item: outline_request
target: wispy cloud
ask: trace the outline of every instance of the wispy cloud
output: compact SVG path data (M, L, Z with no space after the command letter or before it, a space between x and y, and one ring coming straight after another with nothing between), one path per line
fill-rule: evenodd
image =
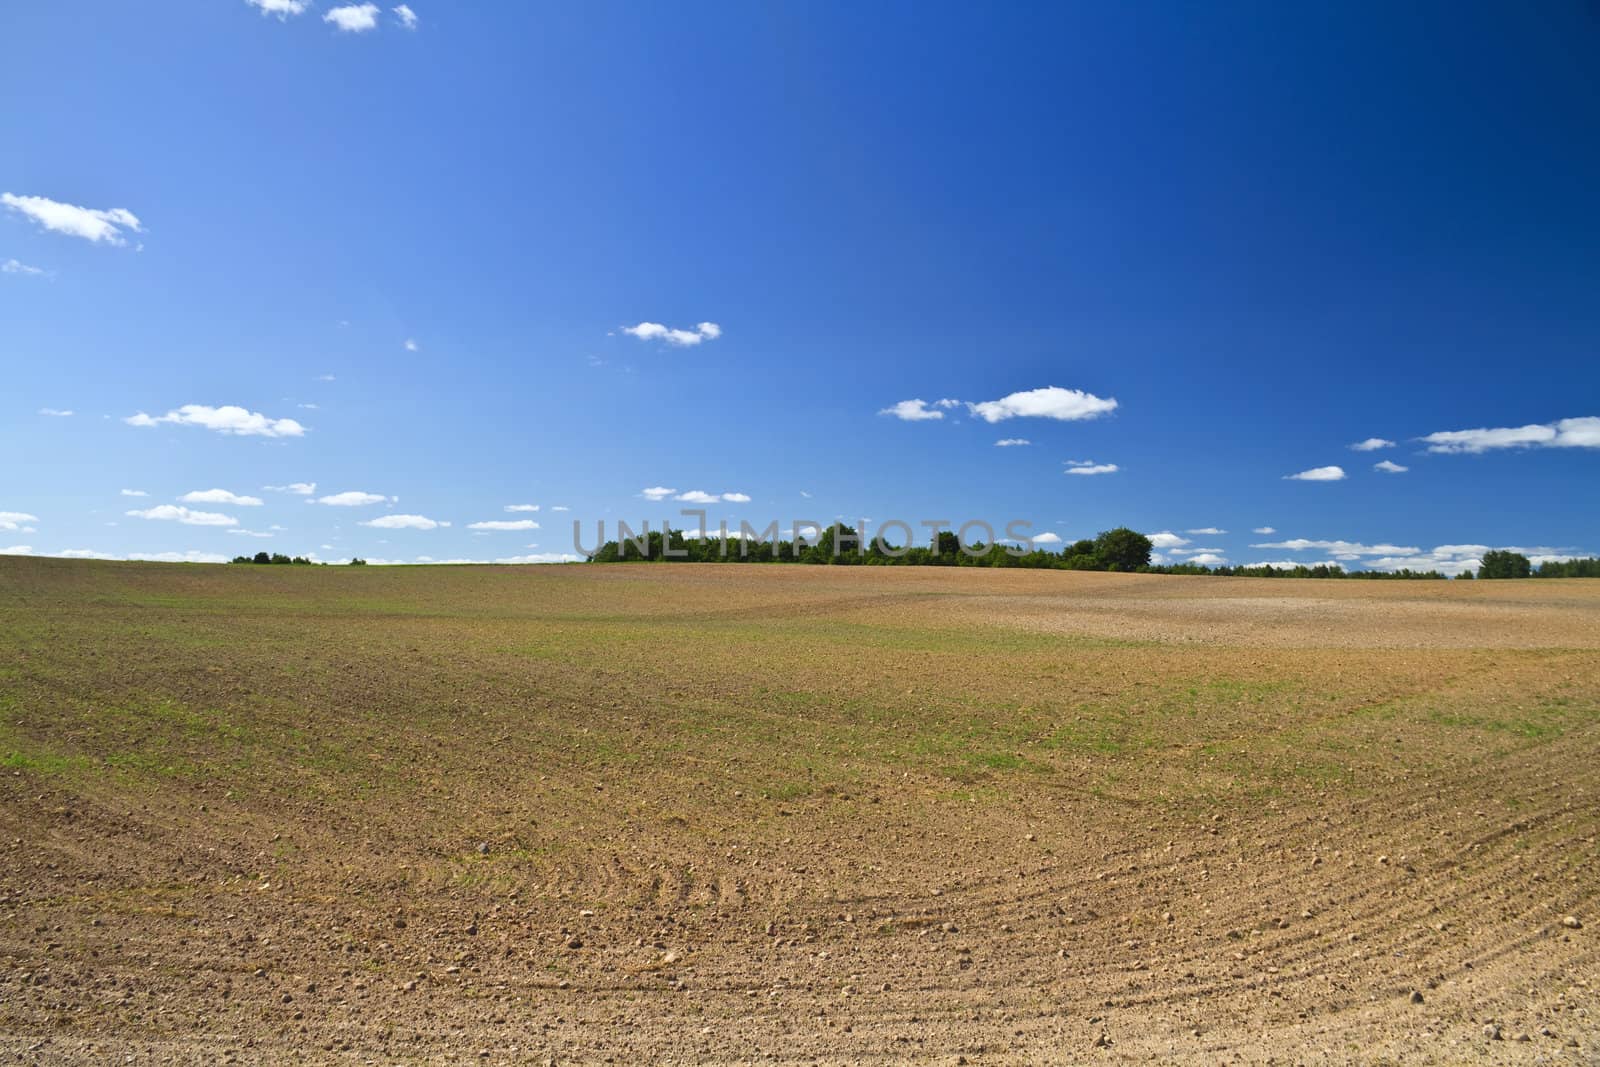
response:
M307 0L246 0L247 3L258 8L263 15L275 15L281 20L285 20L290 16L296 16L302 14L308 6Z
M404 341L403 346L407 352L416 352L420 350L420 344L414 339L409 338Z
M1335 559L1347 561L1355 560L1365 556L1395 556L1416 554L1420 550L1412 546L1399 546L1387 543L1372 545L1344 540L1314 540L1298 538L1284 541L1252 544L1251 548L1299 551L1316 550L1328 552Z
M267 491L282 492L297 495L308 496L314 494L317 486L315 482L298 482L285 485L270 485L262 487Z
M192 491L179 498L182 503L221 504L239 506L263 506L263 501L258 497L240 495L224 489L210 489L201 491Z
M523 520L492 520L475 522L468 524L467 528L471 530L484 531L523 531L541 529L540 524L533 520L525 519Z
M1366 452L1395 447L1396 442L1377 437L1372 437L1350 445L1351 450L1362 452Z
M11 258L0 264L0 273L25 275L30 276L43 276L51 273L42 268L23 263L15 258Z
M407 4L401 4L391 9L402 27L408 30L413 30L417 27L419 20L415 12Z
M932 408L922 399L912 399L901 401L879 411L877 414L891 416L906 421L943 420L945 416L943 411Z
M972 414L992 424L1016 417L1036 417L1067 421L1091 419L1115 410L1119 403L1113 398L1102 398L1080 390L1051 386L1027 391L1015 392L999 399L967 405Z
M1021 438L1003 438L995 442L995 447L1012 447L1027 446L1032 443L1027 439Z
M22 529L28 525L39 521L37 516L27 513L8 511L0 511L0 531L16 531Z
M0 555L30 555L34 552L31 545L14 545L7 547L0 547Z
M1295 480L1321 482L1344 480L1347 475L1341 466L1331 465L1307 470L1292 475L1284 476L1286 480Z
M1200 535L1219 536L1227 534L1227 530L1221 529L1214 527L1205 527L1185 530L1185 532L1194 535Z
M122 420L130 426L149 428L164 424L195 426L229 435L279 437L298 437L306 433L306 428L294 419L286 418L277 419L233 405L217 407L193 404L187 404L164 415L153 417L143 411Z
M1480 453L1493 450L1516 448L1555 447L1600 448L1600 417L1591 416L1564 419L1545 424L1533 424L1511 428L1483 428L1432 433L1419 439L1428 445L1428 452L1445 454Z
M713 504L721 502L740 503L747 503L751 499L747 494L736 492L714 494L699 490L690 490L673 497L678 501L699 504Z
M128 497L147 497L148 493L143 490L125 488L120 490L120 495Z
M1112 463L1096 463L1092 461L1069 460L1064 474L1088 476L1107 474L1119 471L1119 465Z
M1401 465L1387 459L1378 462L1374 464L1374 470L1387 473L1402 473L1409 470L1408 466Z
M131 510L124 512L127 516L160 521L174 521L185 525L204 526L234 526L239 522L236 518L220 513L200 511L193 511L186 507L176 505L164 504L141 510Z
M141 221L125 208L91 209L36 196L18 195L7 192L0 195L0 203L11 210L32 219L47 230L96 242L125 246L126 240L123 231L142 232Z
M345 507L364 506L388 502L390 498L384 495L362 491L345 491L335 494L327 495L317 498L314 503L324 505Z
M718 324L711 322L701 322L692 330L677 328L671 328L659 323L645 321L633 326L625 326L620 328L622 332L643 341L660 340L670 345L681 347L693 346L709 340L714 340L721 336L722 330Z
M674 494L677 490L673 488L658 486L642 489L639 496L651 501L661 501Z
M38 414L42 416L53 417L71 417L76 413L70 409L57 409L45 407L38 410Z
M550 509L555 512L566 512L570 511L570 507L563 505L555 505Z
M404 529L427 530L450 526L449 521L439 521L424 516L412 514L389 514L364 522L360 525L381 529Z
M1277 532L1276 528L1269 526L1263 526L1259 527L1253 528L1252 532L1259 535L1271 535Z
M540 505L534 504L512 504L510 505L505 505L503 510L507 512L514 513L524 512L531 513L540 511Z
M375 3L346 4L331 9L323 16L323 21L332 24L341 32L363 33L375 29L378 23L379 6Z

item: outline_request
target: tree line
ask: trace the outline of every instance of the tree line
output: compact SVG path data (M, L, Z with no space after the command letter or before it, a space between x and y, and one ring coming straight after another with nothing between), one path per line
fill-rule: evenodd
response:
M277 565L328 565L318 564L308 558L299 556L291 557L282 553L268 553L264 551L251 556L239 555L230 560L230 564ZM366 561L357 557L350 560L348 565L366 565Z

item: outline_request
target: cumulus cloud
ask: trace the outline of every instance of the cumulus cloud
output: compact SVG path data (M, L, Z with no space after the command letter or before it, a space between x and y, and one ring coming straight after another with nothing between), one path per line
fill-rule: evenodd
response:
M240 506L262 506L263 501L258 497L239 495L225 489L211 489L202 491L192 491L179 498L182 503L222 504Z
M438 521L424 516L411 514L390 514L361 523L361 525L381 529L405 529L430 530L441 527L447 527L451 524L446 521Z
M1086 461L1070 460L1064 473L1070 475L1078 475L1089 476L1114 473L1120 469L1117 464L1097 463Z
M32 546L26 545L14 545L8 547L0 548L0 555L31 555L33 552Z
M646 499L652 501L660 501L672 495L677 491L673 488L657 486L641 490L640 495Z
M279 437L299 437L306 432L305 427L294 419L285 418L277 419L233 405L215 406L187 404L162 416L152 417L143 411L122 420L130 426L149 428L165 423L199 427L228 435Z
M1204 566L1219 566L1228 563L1227 558L1215 551L1204 551L1191 555L1186 562Z
M1051 544L1059 544L1062 540L1059 535L1052 532L1044 532L1035 535L1030 539L1032 543L1036 545Z
M1016 417L1037 417L1068 421L1094 418L1115 410L1119 404L1115 399L1098 397L1080 390L1051 386L1027 391L1015 392L999 399L967 405L972 414L992 424Z
M1342 467L1335 465L1331 465L1307 470L1283 477L1287 480L1318 481L1317 482L1342 480L1346 478L1346 474Z
M347 507L364 506L387 502L391 499L383 495L361 491L346 491L340 493L322 496L314 500L316 504Z
M247 3L258 8L263 15L275 15L281 20L286 20L288 16L302 14L308 5L307 0L246 0Z
M38 410L38 414L42 416L53 417L70 417L76 413L70 409L56 409L47 407Z
M1252 532L1259 535L1270 535L1277 532L1276 528L1269 526L1260 526L1262 527L1253 528Z
M141 510L130 510L124 513L130 517L136 517L149 520L172 521L187 525L202 526L235 526L239 522L236 518L215 512L195 511L183 506L164 504Z
M282 492L297 495L308 496L314 494L316 489L316 482L298 482L285 485L271 485L262 487L267 491Z
M1190 540L1170 531L1163 531L1154 533L1146 534L1154 549L1161 550L1169 550L1190 544Z
M722 501L733 503L748 503L752 500L749 495L738 492L724 492L721 497Z
M1483 428L1432 433L1419 439L1428 445L1428 452L1447 454L1478 453L1498 449L1544 447L1571 447L1600 448L1600 416L1562 419L1549 424L1534 424L1511 428Z
M720 502L747 503L751 498L746 494L736 492L717 494L710 493L699 490L689 490L673 498L678 501L706 505Z
M912 399L898 402L887 408L880 410L877 414L891 416L906 421L942 420L945 416L943 411L930 408L926 402L920 399Z
M0 203L11 210L35 221L46 230L85 239L96 243L103 242L113 245L126 245L123 231L142 232L140 220L125 208L91 209L36 196L20 196L7 192L0 195Z
M1019 438L1003 438L995 442L995 447L1010 447L1027 446L1032 443L1027 439Z
M537 521L524 519L525 520L493 520L469 523L467 529L486 531L519 531L541 529L540 525Z
M378 22L379 7L376 3L350 4L332 8L323 16L323 21L332 24L341 32L361 33L376 29Z
M1374 470L1391 474L1407 472L1409 468L1386 459L1374 464Z
M228 557L221 554L192 550L184 552L130 553L125 558L129 560L178 563L190 563L223 564L228 562Z
M414 31L419 21L418 16L407 4L401 4L391 9L403 28Z
M1338 560L1350 561L1365 556L1410 555L1419 552L1418 548L1410 546L1399 546L1385 543L1372 545L1344 540L1314 540L1299 538L1285 541L1252 544L1251 548L1302 551L1314 549L1327 552Z
M1195 535L1204 535L1219 536L1227 534L1227 530L1221 529L1214 527L1205 527L1185 530L1184 532Z
M23 263L15 258L11 258L0 264L0 273L25 275L30 276L42 276L50 273L43 269Z
M29 524L39 521L37 517L31 514L11 511L0 511L0 531L16 531Z
M1396 442L1377 437L1372 437L1350 445L1350 449L1361 452L1365 452L1395 447Z
M513 504L504 506L504 511L512 513L525 513L538 512L541 506L535 504Z
M621 327L621 331L642 341L660 340L674 346L683 347L698 345L704 341L717 339L722 333L720 326L711 322L701 322L692 330L670 328L662 324L646 321L630 327Z
M148 493L144 490L130 489L120 489L120 495L128 497L147 497Z

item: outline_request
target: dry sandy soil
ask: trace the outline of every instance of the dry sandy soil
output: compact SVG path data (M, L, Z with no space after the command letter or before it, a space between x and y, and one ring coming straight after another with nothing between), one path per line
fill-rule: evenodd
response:
M398 568L200 567L0 558L0 1062L899 1062L1596 1062L1600 860L1600 583L1576 580L1485 583L1250 580L975 570L697 566Z

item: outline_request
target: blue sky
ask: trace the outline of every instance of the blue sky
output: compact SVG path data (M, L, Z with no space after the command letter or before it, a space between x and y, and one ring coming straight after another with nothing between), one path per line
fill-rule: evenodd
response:
M1485 545L1556 555L1600 550L1600 18L1592 4L1478 5L433 4L363 6L281 0L17 1L0 13L0 448L0 549L209 559L262 550L400 560L550 558L572 551L571 521L677 519L677 495L709 493L711 519L1029 519L1037 531L1070 540L1119 523L1158 534L1167 558L1464 566ZM1288 477L1336 466L1336 480Z

